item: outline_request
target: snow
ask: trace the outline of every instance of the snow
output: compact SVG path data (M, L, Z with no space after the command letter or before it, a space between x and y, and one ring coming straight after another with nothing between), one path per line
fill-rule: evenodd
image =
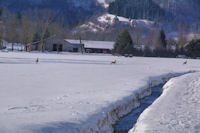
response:
M113 18L114 20L115 15L114 15L107 13L105 14L104 14L98 18L98 21L102 23L110 23L111 25ZM128 20L130 19L126 18L118 16L119 21L126 22L130 21Z
M171 79L164 87L164 91L160 98L144 112L143 112L138 121L135 127L128 133L142 133L147 132L145 133L167 132L181 132L179 133L188 132L199 132L200 130L200 99L199 101L200 95L200 73L192 73L194 74L189 74L179 77Z
M121 116L129 112L134 108L138 106L137 99L139 97L141 98L151 93L148 89L150 82L155 86L171 77L195 70L199 70L200 66L200 60L188 60L188 65L183 65L184 59L145 58L139 57L129 58L112 56L110 55L98 55L62 53L58 54L54 53L46 53L0 52L0 126L0 133L72 133L81 132L90 133L99 131L109 133L113 132L112 125ZM117 65L112 65L109 63L114 60L117 60ZM39 64L35 63L36 58L39 58Z
M79 30L84 31L88 31L96 33L97 32L105 31L108 27L113 26L113 20L115 17L115 15L107 13L103 13L105 14L101 14L97 16L92 20L81 25L74 29L75 30L74 32L78 31ZM132 25L131 23L133 23L133 27L139 26L147 28L153 27L155 23L155 22L144 19L131 19L131 22L130 21L129 18L121 17L122 16L117 16L119 20L119 24L118 22L117 26L122 26L127 28L128 25L128 28L131 24Z
M102 23L105 23L112 24L112 21L115 17L115 15L107 13L104 14L100 16L99 16L97 20ZM133 22L134 21L137 25L148 26L150 26L154 24L154 22L152 21L147 20L143 19L137 19L131 18ZM119 20L122 24L129 24L129 18L121 17L122 16L117 16Z
M86 30L84 29L91 31L95 33L96 32L100 31L104 31L104 28L99 25L92 22L88 22L88 23L81 25L80 28Z
M107 2L105 1L107 0L97 0L98 2L102 4L105 8L109 7L109 3ZM114 0L109 0L112 1Z

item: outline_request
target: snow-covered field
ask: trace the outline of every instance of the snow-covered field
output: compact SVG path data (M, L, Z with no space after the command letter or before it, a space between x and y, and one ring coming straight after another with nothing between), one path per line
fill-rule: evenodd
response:
M195 70L200 70L200 60L188 60L188 65L183 65L184 59L143 58L141 57L128 58L122 57L116 57L109 55L84 55L65 53L61 54L45 53L11 53L0 52L0 133L75 133L79 132L84 133L91 133L96 131L110 133L112 132L112 126L119 116L125 114L138 105L137 98L150 94L148 88L151 81L154 84L158 84L170 77ZM109 63L114 60L117 60L117 65L112 65ZM39 64L35 63L36 58L39 58ZM135 103L130 106L129 103Z
M161 97L152 105L146 110L143 112L135 127L128 133L156 133L160 132L173 133L199 133L200 131L200 73L195 73L193 74L189 74L179 77L171 79L164 87L164 91Z

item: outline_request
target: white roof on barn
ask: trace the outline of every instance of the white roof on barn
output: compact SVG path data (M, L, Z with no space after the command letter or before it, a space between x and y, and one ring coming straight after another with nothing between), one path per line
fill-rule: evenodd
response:
M84 45L85 48L89 48L104 49L110 49L110 50L114 49L114 46L115 42L109 41L97 41L85 40L81 40ZM66 41L72 44L80 44L80 40L65 39L65 41Z

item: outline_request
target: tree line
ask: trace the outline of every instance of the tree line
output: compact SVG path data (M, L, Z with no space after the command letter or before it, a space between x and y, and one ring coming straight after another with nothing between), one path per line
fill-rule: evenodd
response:
M186 39L184 35L185 34L181 32L179 36L178 40L172 39L174 38L168 38L167 40L164 29L160 29L160 30L155 37L148 35L145 41L149 41L154 45L144 45L144 48L139 48L138 50L137 46L142 46L137 44L135 39L133 39L131 31L130 31L127 29L125 29L118 37L114 47L113 54L118 55L131 55L129 54L136 56L155 57L176 57L179 55L185 55L193 58L200 57L200 39L195 39L189 42ZM156 35L154 34L151 31L151 35Z
M55 13L48 9L37 10L29 10L23 14L19 12L17 13L12 13L8 10L5 8L0 8L0 39L8 41L10 43L21 43L26 45L30 44L34 42L40 42L42 46L40 50L44 50L44 40L52 36L63 38L66 36L68 29L63 23L63 19L62 17L58 18Z
M116 0L110 4L108 9L109 13L119 15L117 16L122 16L127 18L142 19L154 20L158 21L162 19L166 16L167 16L167 19L171 19L172 17L172 15L171 15L164 10L152 0Z

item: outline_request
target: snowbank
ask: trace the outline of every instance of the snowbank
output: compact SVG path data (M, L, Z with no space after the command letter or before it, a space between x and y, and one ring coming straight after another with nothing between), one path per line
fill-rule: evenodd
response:
M130 58L109 56L110 55L85 55L64 53L60 54L46 53L47 54L35 53L4 53L0 52L0 123L0 132L5 133L72 133L81 132L90 133L99 131L100 132L112 133L112 124L121 116L138 106L137 99L150 94L149 86L155 85L165 81L170 77L194 70L199 70L200 66L199 60L188 60L188 65L183 65L184 59L143 58L139 57ZM112 65L109 63L114 60L117 60L117 65ZM39 64L35 64L36 58L39 58Z
M199 102L200 94L200 73L192 73L194 74L189 74L179 77L171 79L164 87L164 91L160 98L152 105L146 110L143 112L138 121L136 125L129 133L147 133L166 132L170 133L171 132L199 132L200 130L200 100Z

